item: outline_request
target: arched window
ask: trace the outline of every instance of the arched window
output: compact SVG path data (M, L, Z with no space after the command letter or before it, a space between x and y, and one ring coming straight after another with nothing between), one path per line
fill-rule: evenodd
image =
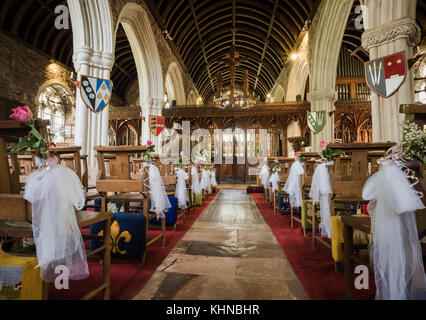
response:
M46 87L39 96L38 101L38 117L50 121L48 128L51 140L60 143L67 142L72 144L74 135L73 129L73 125L71 124L66 125L66 110L71 114L71 107L73 104L70 98L70 95L65 88L58 84L54 84Z

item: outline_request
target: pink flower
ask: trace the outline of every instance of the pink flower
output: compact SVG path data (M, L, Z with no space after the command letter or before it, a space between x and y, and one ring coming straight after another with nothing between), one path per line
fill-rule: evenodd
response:
M273 161L277 164L279 163L279 162L277 158Z
M22 123L26 123L27 122L32 118L32 114L31 111L27 105L26 106L20 107L18 107L14 109L12 109L13 113L13 114L10 115L10 118L20 122Z
M195 161L195 164L199 164L200 162L199 158L198 160L197 158Z
M295 151L295 157L300 157L301 156L301 152L297 151L296 153Z
M183 157L184 156L184 152L183 149L180 153L180 156Z
M270 150L267 150L267 156L270 156L271 152Z
M327 142L326 142L323 140L321 140L320 143L320 147L321 149L325 149L327 146L328 145Z
M152 146L152 141L150 140L147 141L147 146L150 147Z

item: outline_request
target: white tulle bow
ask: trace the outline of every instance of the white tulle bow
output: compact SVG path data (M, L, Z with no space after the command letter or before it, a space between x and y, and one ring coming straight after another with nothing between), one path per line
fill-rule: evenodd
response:
M269 167L265 164L262 168L259 174L259 177L263 186L265 190L269 188L269 177L270 179Z
M313 204L320 203L320 211L321 221L319 225L319 230L322 236L326 237L331 238L331 223L330 204L330 200L329 195L332 194L332 191L329 173L327 167L332 165L335 163L332 161L330 162L324 162L318 165L313 175L311 187L309 197L313 200Z
M155 211L159 218L165 218L164 211L167 209L172 208L166 192L163 180L160 173L158 169L154 164L150 163L144 163L144 167L148 166L149 174L149 181L151 200L151 211Z
M75 208L81 210L85 203L85 196L82 184L75 172L68 168L57 164L54 160L50 159L41 164L40 168L28 176L25 188L24 198L32 204L32 226L37 255L38 265L42 272L42 277L45 282L52 282L56 276L55 269L58 265L68 267L69 280L79 280L88 277L89 273L83 240L76 219Z
M193 193L196 195L200 194L201 193L201 189L199 179L198 172L196 168L195 167L191 167L192 184L191 188Z
M201 177L200 188L203 190L209 190L210 187L211 189L210 182L210 176L208 171L204 169L201 169Z
M270 191L274 192L278 190L279 188L278 184L280 181L280 177L278 172L276 172L272 174L269 181L270 181L272 188L272 190Z
M215 175L215 171L214 169L211 173L211 184L213 187L217 187L217 183Z
M297 160L292 164L290 170L289 175L284 187L284 191L289 194L290 202L290 206L293 208L298 208L302 206L302 198L301 181L301 177L304 173L303 163Z
M387 160L376 174L370 177L365 184L363 190L363 198L370 201L369 209L372 220L371 231L372 241L370 245L370 256L373 262L376 287L376 299L391 300L401 300L426 299L426 278L423 265L421 247L416 224L415 211L424 208L423 204L415 190L397 163Z
M184 170L180 168L175 168L177 180L176 187L176 196L178 200L178 205L180 209L185 209L187 208L188 196L186 188L186 182L189 178L188 174Z

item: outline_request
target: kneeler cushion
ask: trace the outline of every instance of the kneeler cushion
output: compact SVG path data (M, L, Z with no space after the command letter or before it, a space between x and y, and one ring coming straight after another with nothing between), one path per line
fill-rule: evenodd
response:
M331 230L332 240L331 238L332 254L333 260L336 262L342 262L344 259L343 242L344 244L343 233L343 223L341 220L341 216L331 216ZM354 230L354 239L353 244L368 244L368 239L367 235L363 232ZM358 215L352 215L355 216L360 216ZM363 216L365 215L360 215Z
M301 220L302 222L301 224L303 229L306 231L307 230L311 230L312 228L311 224L307 221L308 215L308 210L311 210L312 208L312 200L302 200Z
M279 212L283 214L290 214L291 212L291 210L289 196L287 193L283 192L279 192L278 194L279 208ZM300 208L295 208L294 211L294 213L299 213L301 212Z
M194 199L195 197L194 201L197 206L201 206L202 204L202 193L200 193L195 195L194 194Z
M121 256L140 257L146 251L146 219L144 215L140 213L131 213L117 212L113 214L111 222L112 254L115 256ZM96 235L103 235L103 223L97 223L90 226L90 233ZM93 250L101 246L103 242L95 240L90 240L90 249Z
M40 269L34 267L38 264L37 257L21 257L12 255L0 250L0 300L41 300L43 291L43 282L40 276Z
M177 197L172 196L168 195L169 200L172 207L168 209L165 213L166 220L166 224L173 225L177 222L178 210L178 201ZM156 219L155 217L151 219L150 218L150 223L159 224L161 223L161 221ZM149 213L153 214L153 211Z

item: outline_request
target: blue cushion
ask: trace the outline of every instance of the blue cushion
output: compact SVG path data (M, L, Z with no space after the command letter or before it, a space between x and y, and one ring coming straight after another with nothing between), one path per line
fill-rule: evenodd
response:
M289 214L291 213L291 209L289 196L287 193L283 192L279 192L279 209L280 213L284 213ZM294 212L301 212L300 208L296 208L295 207Z
M140 213L129 213L117 212L113 214L111 222L112 254L116 256L120 256L141 257L146 249L146 219L144 215ZM101 235L103 232L103 223L97 223L90 226L90 233L96 235ZM90 241L90 249L93 250L101 246L103 242L95 240Z
M178 201L177 197L172 196L168 196L170 203L172 206L169 210L168 208L166 213L165 211L166 223L167 224L173 225L177 222L178 210ZM152 223L156 224L160 224L162 220L157 220L155 216L149 221ZM149 213L153 214L153 211Z

